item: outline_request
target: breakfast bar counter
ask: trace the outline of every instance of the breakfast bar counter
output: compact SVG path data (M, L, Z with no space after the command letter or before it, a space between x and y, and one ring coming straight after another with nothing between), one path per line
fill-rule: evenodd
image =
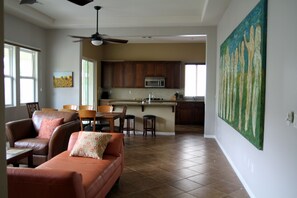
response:
M109 104L114 106L114 111L119 111L123 107L121 106L127 105L127 114L131 114L136 116L135 122L136 130L139 131L143 131L143 122L142 117L145 115L155 115L156 117L156 128L157 134L158 136L158 132L175 132L175 109L177 104L176 101L162 101L164 100L159 101L143 102L139 100L111 100L110 99Z

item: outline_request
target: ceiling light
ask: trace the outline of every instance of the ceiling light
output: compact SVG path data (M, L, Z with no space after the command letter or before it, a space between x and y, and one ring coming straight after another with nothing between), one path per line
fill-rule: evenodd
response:
M101 40L95 39L97 40L94 39L90 41L92 42L91 43L95 46L99 46L103 44L103 41Z

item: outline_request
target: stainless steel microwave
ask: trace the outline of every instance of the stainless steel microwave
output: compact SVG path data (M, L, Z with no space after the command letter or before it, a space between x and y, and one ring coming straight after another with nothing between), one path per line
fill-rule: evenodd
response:
M164 88L165 86L165 77L145 77L145 87L150 88Z

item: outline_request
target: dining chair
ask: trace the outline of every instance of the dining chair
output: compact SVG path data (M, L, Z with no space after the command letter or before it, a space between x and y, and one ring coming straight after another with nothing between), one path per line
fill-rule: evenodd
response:
M97 112L105 113L112 112L113 110L113 106L111 105L101 105L97 106ZM96 126L101 129L104 127L108 127L109 126L109 122L105 120L100 120L99 122L98 120Z
M91 105L80 105L79 108L79 110L93 110L93 106Z
M77 110L78 109L77 105L69 104L65 105L63 105L63 109Z
M114 126L114 131L112 132L118 132L123 133L124 125L125 118L127 109L127 105L124 105L122 111L120 118L120 121L118 126ZM108 126L103 126L105 127L101 128L101 131L104 132L110 132L110 127Z
M54 111L58 111L58 109L52 108L41 108L41 111L46 112Z
M27 110L28 112L29 118L32 118L32 116L34 112L34 111L39 110L40 110L39 102L29 102L31 103L26 103Z
M81 131L88 130L96 131L96 125L95 127L96 119L96 111L94 110L89 110L83 109L85 110L79 110L78 113L80 121Z
M112 112L113 110L113 106L111 105L101 105L97 106L97 111L100 112Z

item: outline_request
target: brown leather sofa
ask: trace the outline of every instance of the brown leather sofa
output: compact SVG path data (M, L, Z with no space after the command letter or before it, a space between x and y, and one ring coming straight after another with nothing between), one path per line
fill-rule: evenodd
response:
M119 179L122 173L124 165L123 133L110 133L112 136L104 153L102 160L98 159L82 157L74 157L69 155L78 137L78 132L71 134L67 151L65 151L39 166L34 169L7 167L8 195L9 198L41 198L56 198L60 197L67 198L104 198Z
M33 148L33 166L39 165L50 159L56 155L67 149L69 138L72 133L80 130L80 122L78 118L78 114L74 112L51 111L49 112L35 111L32 118L23 119L6 123L6 135L11 147L26 148ZM45 139L36 138L38 135L40 129L41 123L44 118L51 119L60 118L64 118L64 123L55 128L50 139L49 140ZM20 163L27 163L25 160Z

